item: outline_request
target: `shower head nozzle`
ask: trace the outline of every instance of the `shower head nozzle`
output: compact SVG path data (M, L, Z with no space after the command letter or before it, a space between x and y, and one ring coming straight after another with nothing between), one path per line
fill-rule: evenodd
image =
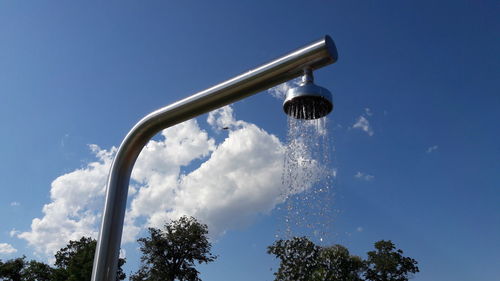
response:
M321 118L330 113L333 109L332 95L327 89L316 85L313 82L312 70L308 69L303 74L302 81L299 86L288 90L283 106L285 113L294 118L299 119L304 119L308 120Z

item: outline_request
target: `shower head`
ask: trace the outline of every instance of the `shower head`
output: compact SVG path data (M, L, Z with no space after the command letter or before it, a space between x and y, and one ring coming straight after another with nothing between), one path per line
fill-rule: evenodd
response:
M285 113L294 118L299 119L304 119L308 120L322 118L331 112L333 108L332 96L330 92L325 88L315 85L313 75L311 69L306 69L302 77L302 81L299 86L288 90L283 106Z

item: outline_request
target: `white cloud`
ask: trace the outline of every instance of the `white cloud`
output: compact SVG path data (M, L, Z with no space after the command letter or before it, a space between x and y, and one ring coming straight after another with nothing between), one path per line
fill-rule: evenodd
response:
M221 130L222 129L235 129L243 127L247 123L239 120L235 120L232 107L230 106L226 106L224 107L210 112L207 119L207 123L211 125L215 129Z
M14 237L18 235L19 233L20 235L20 231L16 230L17 229L12 229L9 233L9 235L10 237Z
M359 116L358 120L357 121L352 127L352 128L361 130L368 134L369 136L373 136L374 134L374 132L368 120L368 119L363 116Z
M192 159L198 158L211 152L210 157L196 169L189 173L181 174L177 171L173 173L165 169L157 172L157 176L150 176L144 187L139 190L137 196L132 200L131 207L127 215L133 220L142 217L147 219L147 225L158 227L162 225L166 220L173 219L185 214L194 216L208 224L212 234L219 235L228 229L248 224L256 214L269 212L278 203L282 200L281 194L282 188L280 176L282 171L283 151L283 146L277 138L254 125L243 121L234 119L232 107L225 107L209 114L207 123L217 128L228 128L228 137L215 147L213 139L209 139L205 131L199 143L209 144L196 155L191 155ZM202 131L197 127L193 127L190 136L197 135ZM144 163L137 165L142 166L151 161L149 156L145 156Z
M0 243L0 254L9 254L17 252L17 249L16 249L11 245L7 243Z
M267 92L271 94L274 98L276 98L280 100L284 100L286 96L287 91L290 89L295 87L299 85L301 81L301 78L296 78L296 79L283 83L267 90Z
M366 174L358 171L354 176L355 178L366 181L372 181L375 177L372 175Z
M125 249L120 249L119 254L119 258L126 259L127 255L127 253Z
M281 180L284 150L284 146L276 136L270 134L253 124L235 119L231 107L225 107L209 114L207 123L217 128L228 127L226 139L217 144L198 124L194 119L165 130L161 134L161 139L150 141L141 153L132 173L133 186L129 195L130 204L126 214L122 243L134 242L140 230L150 226L158 227L164 224L165 220L174 219L182 215L192 215L209 225L210 233L214 236L221 235L227 230L248 225L259 214L267 214L286 197ZM101 215L106 179L115 149L105 150L94 145L90 147L98 159L82 168L61 176L54 180L51 187L51 202L43 207L43 217L33 219L31 230L20 233L14 232L17 237L24 239L40 254L50 256L66 244L68 240L78 239L83 235L96 237ZM193 161L202 159L201 165L193 167Z
M21 232L16 236L28 241L29 245L33 246L36 252L42 254L50 256L66 244L70 240L76 240L83 236L97 237L97 224L100 218L100 212L103 202L103 195L105 191L105 182L115 149L109 151L101 149L97 146L91 144L90 148L97 157L98 161L90 163L85 167L61 176L54 180L51 185L50 196L52 201L43 207L43 217L33 219L31 226L31 231Z
M15 207L20 206L20 203L16 201L14 201L10 203L10 206Z
M360 226L356 228L356 231L359 232L363 232L364 230L364 228Z
M373 113L370 108L365 108L365 112L366 116L372 116L373 114Z
M426 153L429 154L437 150L438 149L438 145L434 145L430 147L426 150Z

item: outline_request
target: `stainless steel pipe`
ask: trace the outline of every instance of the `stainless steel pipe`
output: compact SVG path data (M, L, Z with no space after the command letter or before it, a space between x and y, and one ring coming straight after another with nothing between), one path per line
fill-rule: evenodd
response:
M130 176L135 162L142 149L153 136L161 130L247 97L302 75L304 69L310 68L314 70L335 62L337 58L337 51L334 43L329 36L325 37L268 63L186 98L155 111L146 116L135 125L123 140L117 152L108 177L106 196L104 209L93 266L92 281L114 281L116 277L117 265L123 227Z

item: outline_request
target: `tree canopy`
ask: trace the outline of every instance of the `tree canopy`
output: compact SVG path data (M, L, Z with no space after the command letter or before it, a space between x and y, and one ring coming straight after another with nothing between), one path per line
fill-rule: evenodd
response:
M367 253L368 257L366 260L350 254L347 248L341 245L335 245L327 247L322 247L315 244L306 237L295 237L288 240L278 240L268 247L268 253L276 256L280 261L280 265L275 275L275 281L380 281L407 281L414 273L418 272L417 261L411 258L402 256L403 250L396 250L395 245L390 241L379 241L375 243L376 250Z
M267 248L267 252L280 260L279 269L274 273L276 281L408 281L414 274L420 272L415 259L408 257L389 240L382 240L374 243L375 249L367 252L366 260L351 254L347 248L338 244L330 246L319 246L306 237L294 237L288 240L277 240ZM196 264L213 262L218 257L211 253L211 244L208 238L208 227L192 217L185 216L165 224L163 229L148 228L148 237L138 239L141 252L141 265L137 272L130 277L130 281L201 281ZM0 262L0 280L17 281L90 281L96 244L96 240L89 237L82 237L79 241L70 241L66 247L60 249L55 255L55 267L33 260L27 261L25 256ZM125 260L120 258L116 280L124 280L126 277L122 269Z
M12 259L5 262L0 262L0 280L19 281L90 281L96 244L96 240L89 237L83 237L77 241L69 241L68 245L58 251L55 255L55 268L47 264L33 260L28 262L24 256L19 258ZM119 265L117 275L117 280L124 280L126 277L121 268L126 261L123 259L119 259Z
M363 262L361 258L350 254L347 248L341 245L337 244L329 247L321 247L319 251L318 262L317 268L314 273L312 280L317 281L331 280L334 281L361 281L360 275L363 270Z
M318 267L319 255L320 247L316 245L311 241L305 237L295 237L289 240L278 240L272 245L268 247L268 253L274 255L282 261L277 272L275 273L276 281L287 281L292 280L301 281L305 281L309 280Z
M135 281L141 281L146 280L151 281L164 280L171 281L175 280L184 281L197 281L202 280L198 277L199 273L195 267L195 263L208 263L213 261L217 258L211 252L211 244L208 239L208 227L204 224L202 224L192 217L183 216L177 220L166 223L163 229L151 228L148 229L149 237L142 238L138 239L142 253L140 269L129 279Z
M0 262L0 280L19 281L52 281L53 279L54 269L48 265L44 263L33 260L28 262L24 256L23 257L12 259L5 262Z
M54 277L55 271L55 270L47 264L33 260L31 260L31 261L27 263L24 269L23 274L23 280L28 281L50 281L54 280L53 275Z
M412 274L419 272L419 269L417 265L417 261L412 258L403 256L403 251L395 248L395 245L390 241L381 240L375 243L376 250L367 253L368 258L365 262L366 268L364 275L367 280L376 281L408 281Z
M58 251L55 255L55 260L56 272L54 280L81 281L89 281L91 278L94 255L97 243L95 239L88 237L83 237L77 241L69 241L68 245ZM122 269L122 265L125 263L125 259L119 258L117 274L116 280L124 280L126 277Z
M23 271L26 264L24 255L23 257L10 260L9 260L5 262L0 262L0 280L5 280L20 281L24 280L23 278L24 274Z

